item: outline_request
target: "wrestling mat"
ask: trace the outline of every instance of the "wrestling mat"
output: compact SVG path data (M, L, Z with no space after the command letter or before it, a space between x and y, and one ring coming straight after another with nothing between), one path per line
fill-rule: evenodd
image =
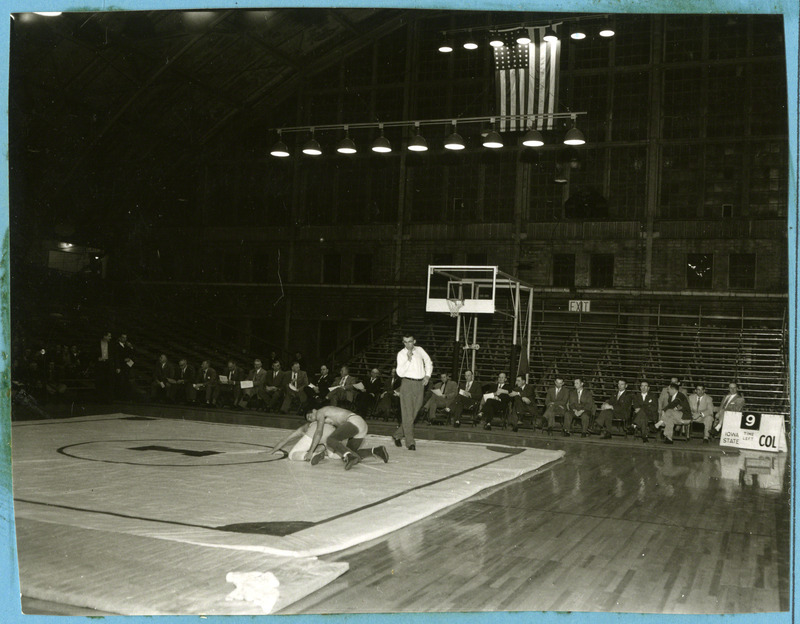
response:
M390 453L388 464L373 456L346 472L339 459L326 459L317 465L278 458L269 451L287 430L112 414L74 419L19 422L12 426L12 470L22 592L25 596L124 614L261 614L277 611L347 572L347 562L320 561L317 557L380 537L485 490L539 469L563 456L563 452L469 443L417 440L417 453L394 447L389 437L368 435L364 447L385 445Z

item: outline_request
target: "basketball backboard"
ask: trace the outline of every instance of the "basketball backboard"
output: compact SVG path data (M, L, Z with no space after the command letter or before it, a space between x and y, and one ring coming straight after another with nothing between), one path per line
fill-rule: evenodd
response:
M463 301L463 306L459 308L459 313L473 313L490 314L495 312L495 296L498 268L493 266L445 265L429 265L428 270L426 312L451 313L451 306L448 301Z

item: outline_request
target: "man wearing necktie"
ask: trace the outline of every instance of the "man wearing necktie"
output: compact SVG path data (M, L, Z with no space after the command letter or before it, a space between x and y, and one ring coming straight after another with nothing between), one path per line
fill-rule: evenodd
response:
M532 424L535 429L535 422L538 415L538 410L535 403L535 389L533 385L526 383L524 377L517 375L515 388L510 395L513 400L513 408L510 415L510 422L512 426L512 431L518 431L519 421L521 421L526 414L530 416Z
M340 370L340 376L336 378L333 385L327 396L330 405L337 406L339 402L346 401L353 404L357 390L353 387L359 380L355 377L349 374L349 368L343 365Z
M281 404L283 396L283 390L288 384L287 375L285 371L281 370L281 362L276 360L272 364L272 370L268 372L266 384L263 391L264 399L268 411L276 411Z
M745 407L745 399L740 393L737 383L731 382L729 385L729 393L722 399L717 415L717 424L711 431L711 435L713 435L714 430L719 431L722 427L725 412L743 412Z
M601 428L601 437L605 439L611 439L610 429L613 419L618 419L623 421L623 428L628 429L631 412L631 396L627 391L627 382L623 379L619 379L617 383L617 391L602 404L600 413L596 421L597 426Z
M500 416L505 426L505 419L506 411L511 401L510 393L512 388L508 381L505 373L500 373L495 386L489 397L485 401L482 410L484 425L484 429L491 430L493 421L496 416Z
M714 406L712 398L705 393L705 388L703 384L697 384L694 392L690 398L690 405L692 413L692 420L698 422L702 422L704 426L704 434L703 443L708 444L710 433L714 420Z
M648 443L648 431L650 423L655 423L658 419L658 396L655 392L651 392L649 384L646 380L640 383L640 391L634 394L632 402L632 406L634 414L634 435L641 435L643 443Z
M165 399L171 402L174 398L174 368L164 353L159 356L159 361L154 370L153 380L151 384L151 399L155 400L160 399Z
M466 370L464 373L464 380L459 383L459 390L451 409L454 427L459 427L461 415L465 409L471 409L477 406L481 400L483 392L480 383L474 377L472 370Z
M399 390L401 413L401 424L393 435L395 446L402 446L402 438L406 439L406 449L416 451L413 426L416 416L423 404L424 389L431 377L433 368L432 360L422 347L417 346L413 334L403 335L404 348L397 353L397 374L402 380Z
M450 408L457 394L458 388L456 382L450 380L449 372L440 374L441 381L435 386L442 394L431 393L423 408L423 412L427 414L427 419L430 421L435 418L437 408Z
M566 412L564 426L564 436L570 436L570 430L573 417L580 418L582 426L581 432L581 437L587 437L590 421L594 416L596 408L591 390L584 388L583 379L577 376L574 381L574 388L570 393L568 401L568 408Z
M181 395L181 399L188 403L194 402L196 394L193 384L195 377L195 371L193 367L188 364L186 358L182 358L179 362L178 369L176 373L176 391Z
M281 413L288 413L294 400L297 399L300 405L300 413L304 412L306 405L308 399L305 390L309 382L307 373L301 369L300 362L296 360L292 363L291 370L287 376L287 383L284 389L284 399L281 408Z
M566 419L566 414L568 405L569 393L568 389L564 388L564 379L560 376L556 376L553 387L549 388L546 394L545 401L545 411L543 417L547 423L547 427L548 435L552 435L552 430L554 426L556 416L563 418L564 428L564 436L569 435Z

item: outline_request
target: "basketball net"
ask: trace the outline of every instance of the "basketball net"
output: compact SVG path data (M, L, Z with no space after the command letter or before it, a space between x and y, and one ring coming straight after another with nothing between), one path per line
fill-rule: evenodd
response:
M448 298L446 301L450 312L450 316L454 318L458 317L460 313L460 309L464 306L464 299L452 299Z

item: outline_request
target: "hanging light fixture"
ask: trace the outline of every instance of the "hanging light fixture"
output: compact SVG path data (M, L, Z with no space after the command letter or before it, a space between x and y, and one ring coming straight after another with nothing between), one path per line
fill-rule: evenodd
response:
M312 126L311 131L311 137L304 145L302 149L302 153L312 156L317 156L321 155L322 151L320 145L314 137L314 129Z
M498 33L494 32L490 35L489 45L494 48L500 48L505 46L504 41L500 37Z
M463 47L468 50L474 50L479 47L477 42L471 32L467 34L467 38L463 44Z
M612 37L615 35L615 31L612 29L607 27L603 29L599 32L599 36L607 38Z
M383 131L383 124L380 124L379 126L381 133L379 137L375 139L371 147L372 151L379 153L388 153L392 151L391 145L388 139L385 138Z
M345 136L339 143L337 147L337 152L344 154L353 154L357 152L356 144L350 139L349 134L348 126L346 124L344 127L345 132Z
M408 148L410 151L419 152L423 152L428 150L427 143L425 139L419 132L419 122L415 122L415 126L416 132L414 136L409 143Z
M452 121L453 127L453 133L445 140L444 147L447 149L456 151L465 149L465 145L462 137L457 133L456 128L456 121L454 120Z
M491 122L493 125L493 129L485 135L482 145L487 148L494 149L503 148L503 143L502 138L498 132L494 128L494 118L492 117Z
M582 132L576 128L576 118L573 114L572 119L572 126L567 132L564 139L564 144L569 145L581 145L585 144L585 140L584 136Z
M450 38L445 38L440 45L438 49L440 53L449 53L453 52L453 44Z
M543 40L547 42L556 42L560 40L556 32L552 27L553 26L548 26L543 35Z
M572 27L572 31L569 36L574 40L582 40L586 38L586 35L583 29L579 26Z
M271 156L282 158L290 156L287 145L281 140L281 133L278 129L278 140L273 146L270 151Z
M516 42L521 45L526 45L531 43L531 39L526 28L519 28L519 34L517 35Z
M531 128L523 137L522 144L527 147L540 147L544 145L543 138L541 132L535 129Z

